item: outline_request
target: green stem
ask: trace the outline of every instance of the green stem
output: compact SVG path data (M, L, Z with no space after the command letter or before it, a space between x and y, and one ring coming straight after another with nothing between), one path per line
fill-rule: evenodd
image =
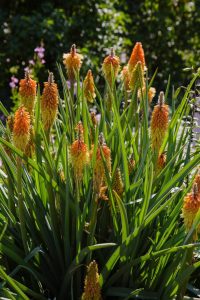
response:
M81 250L80 232L81 223L80 216L80 210L79 206L80 202L79 183L79 181L80 180L76 179L76 250L77 252L75 253L79 254Z
M124 109L126 109L128 106L128 93L125 89L125 105Z
M90 222L89 229L90 234L88 238L88 242L87 244L88 246L93 244L94 240L93 242L95 232L97 219L97 215L98 201L97 196L94 196L92 199L92 205L91 218Z
M20 227L21 233L23 245L24 247L25 253L28 254L27 236L25 224L25 217L23 200L22 189L22 162L21 158L17 158L17 184L18 202L19 213Z
M55 198L54 191L50 183L47 183L47 187L49 204L50 214L52 230L53 235L56 249L57 250L58 258L60 262L61 270L65 271L64 270L64 267L63 262L62 255L58 238L60 236L59 233L59 227L58 223L56 207L55 202L56 196ZM50 129L45 132L47 140L48 146L50 143ZM49 176L52 177L52 172L49 164L48 163L47 169Z
M12 181L9 174L8 175L8 203L9 209L14 216L16 217L15 207L13 193L13 188ZM10 221L10 225L12 223L11 219Z
M176 300L183 300L186 292L187 286L190 276L187 276L185 280L183 282L179 289L178 294ZM186 254L186 258L184 263L182 267L182 271L183 271L192 264L193 252L193 248L191 248L187 250Z

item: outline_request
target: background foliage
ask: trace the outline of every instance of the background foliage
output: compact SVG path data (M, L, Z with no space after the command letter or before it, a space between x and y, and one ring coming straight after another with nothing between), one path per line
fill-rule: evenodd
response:
M52 0L45 1L15 0L7 1L1 0L0 21L1 27L0 36L1 40L0 47L0 96L8 107L10 90L9 85L9 78L13 75L21 77L28 62L33 56L35 47L43 40L45 48L46 72L42 69L38 76L41 82L45 78L48 69L56 71L55 62L61 60L62 53L68 51L72 43L76 43L81 51L85 56L83 73L89 67L96 71L101 67L102 60L109 48L114 45L117 53L121 57L122 63L126 63L127 59L123 49L129 47L129 54L135 41L141 41L144 45L147 62L151 75L159 65L158 75L155 84L161 88L165 85L170 72L175 85L183 84L186 77L180 70L185 67L198 66L200 38L198 34L200 23L200 0L191 1L187 0L171 0L161 1L137 0L133 1L129 0L87 0L83 1L77 0L70 1Z

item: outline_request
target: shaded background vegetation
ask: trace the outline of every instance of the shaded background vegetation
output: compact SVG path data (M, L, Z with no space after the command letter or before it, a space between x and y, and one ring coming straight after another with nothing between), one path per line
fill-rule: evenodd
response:
M43 41L45 49L45 67L38 71L39 80L43 81L47 75L47 69L56 72L56 62L62 62L62 52L68 52L72 43L76 43L79 49L84 55L84 61L82 73L83 77L89 66L97 74L101 67L102 60L111 46L115 47L117 55L121 56L122 64L126 63L135 42L142 41L145 51L147 64L151 75L158 67L158 73L155 84L160 89L165 86L170 73L175 86L188 82L189 73L185 73L181 70L186 67L198 67L200 54L200 37L199 33L200 23L200 1L178 0L153 1L147 0L83 0L70 0L64 1L58 0L36 1L24 0L1 0L0 21L1 30L0 35L0 97L7 106L11 104L9 98L10 92L9 82L12 74L19 78L23 75L24 69L33 56L35 48Z

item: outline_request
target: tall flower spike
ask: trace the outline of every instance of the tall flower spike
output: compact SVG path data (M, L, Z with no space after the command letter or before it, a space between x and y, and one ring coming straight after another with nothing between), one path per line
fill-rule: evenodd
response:
M81 122L80 121L78 125L76 128L78 132L78 137L73 143L71 146L70 151L70 156L72 167L74 171L75 176L77 180L81 180L82 179L84 167L89 163L89 154L87 146L84 142L83 137L83 127Z
M130 85L129 87L130 81L130 75L128 71L128 66L124 66L122 70L121 75L124 85L124 88L127 92L130 88Z
M158 101L158 105L155 106L152 114L151 123L151 132L152 146L153 150L159 151L160 148L162 144L168 128L169 106L168 108L168 105L164 104L164 93L162 92L161 91L159 97Z
M94 167L94 177L93 181L94 185L94 189L98 195L99 191L100 193L100 188L103 186L105 186L106 175L105 171L106 172L104 165L104 163L101 154L101 150L102 152L102 154L105 160L106 167L110 175L111 171L111 152L108 146L105 144L103 134L101 133L99 137L99 145L97 149L96 155L96 159ZM92 147L92 153L93 151L94 147L93 149Z
M78 73L80 70L82 64L83 56L77 53L76 49L76 45L74 43L71 48L70 52L71 53L63 54L63 64L64 64L67 71L68 77L71 82L73 82L75 81L76 73Z
M132 90L142 88L142 90L145 85L144 76L144 72L142 66L142 62L140 61L138 61L133 70L130 76L130 83L129 83L131 91Z
M118 56L115 56L114 50L115 49L111 48L111 54L104 59L102 67L103 73L105 78L108 82L111 87L112 84L112 80L113 82L116 78L118 74L120 67L120 60Z
M120 197L122 196L124 189L124 185L122 179L120 168L117 168L114 175L113 182L113 190L115 190L115 191L119 196Z
M98 266L95 260L91 262L87 268L87 273L84 284L84 291L82 295L81 300L102 300L101 291L99 280Z
M57 114L58 104L58 92L57 85L54 81L53 73L50 72L49 75L48 80L49 81L44 83L44 88L43 93L41 99L41 111L42 119L44 126L45 131L49 131L53 124L55 120Z
M197 185L196 182L193 187L193 189L191 193L187 194L185 198L184 197L184 202L182 210L182 217L183 217L186 230L187 231L189 231L190 230L192 226L197 213L198 213L200 206L200 198ZM199 233L200 231L200 225L198 225L194 234L193 239L196 240L197 238L197 233Z
M145 60L144 51L141 43L139 42L137 42L134 47L130 58L128 64L128 70L130 74L131 74L134 69L136 65L139 61L141 62L143 71L145 71Z
M25 79L21 79L19 83L19 92L21 103L22 106L23 104L31 116L33 113L33 112L36 96L36 81L30 78L30 75L28 71L26 71L25 74Z
M30 135L30 116L28 112L26 111L24 106L21 106L16 112L14 118L13 134L12 138L13 140L13 144L19 149L24 152L27 145L29 141Z
M93 103L96 96L95 91L94 79L93 78L92 71L90 70L89 69L83 83L83 89L84 95L88 102Z

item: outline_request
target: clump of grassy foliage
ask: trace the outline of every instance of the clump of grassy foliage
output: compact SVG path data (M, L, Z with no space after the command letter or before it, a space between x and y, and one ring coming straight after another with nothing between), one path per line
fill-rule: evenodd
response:
M188 264L188 256L200 244L192 240L199 219L198 213L189 232L185 232L185 227L181 218L181 212L184 198L191 189L200 159L199 149L192 146L193 123L184 121L190 119L194 100L192 96L195 82L200 74L194 74L193 78L186 89L180 88L169 95L170 81L161 97L165 97L165 105L169 105L169 123L157 142L158 147L151 144L154 127L150 126L151 114L154 105L148 102L148 93L156 73L150 81L146 70L142 73L140 63L136 71L131 90L126 90L124 83L115 81L118 71L111 63L110 69L105 69L105 91L101 94L94 85L87 102L85 86L81 84L79 69L76 69L69 88L62 67L58 65L62 87L59 92L58 103L58 112L51 124L45 121L43 100L38 86L34 111L29 113L32 133L28 138L32 141L32 151L27 154L22 143L16 147L16 130L8 121L7 126L0 124L0 155L2 163L0 171L0 276L1 280L0 295L8 299L76 299L84 298L84 281L87 266L91 263L97 272L95 279L103 299L183 299L189 277L200 265L200 261L195 259ZM100 118L99 122L91 109L95 106ZM5 107L1 103L1 110L8 117ZM163 159L158 168L158 160L161 154ZM80 158L79 153L84 149L84 155ZM88 299L100 299L99 290L97 297ZM54 83L50 74L50 84ZM47 100L46 110L50 109ZM76 152L75 141L78 147Z

